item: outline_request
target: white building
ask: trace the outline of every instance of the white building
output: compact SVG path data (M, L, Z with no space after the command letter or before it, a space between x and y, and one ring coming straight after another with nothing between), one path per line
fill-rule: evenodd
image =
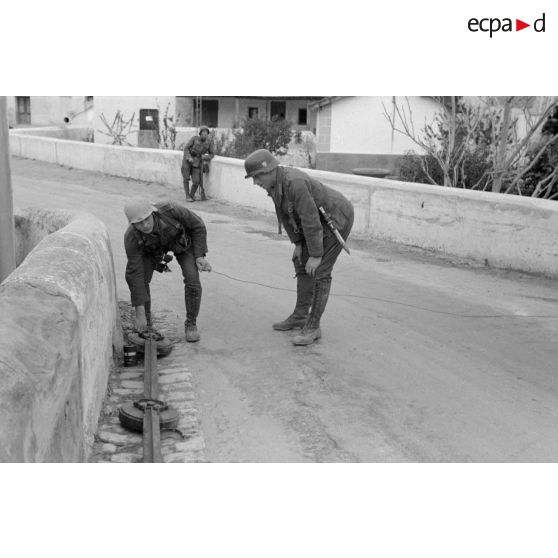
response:
M408 150L421 151L410 138L393 130L385 112L394 117L394 103L407 112L410 107L415 128L418 133L426 123L432 122L435 116L442 108L439 102L430 97L352 96L354 97L326 97L310 105L310 110L316 114L317 125L316 154L316 168L326 170L341 172L350 172L355 168L364 167L383 168L395 171L398 158Z
M308 104L322 97L219 97L215 96L193 97L180 96L106 97L95 96L95 142L112 143L110 136L100 133L108 131L102 115L111 126L118 111L126 122L134 116L134 121L126 140L132 145L154 147L152 134L157 122L160 126L165 116L172 117L178 132L177 145L186 140L194 133L194 129L202 124L223 131L228 131L239 126L245 118L257 117L266 119L281 118L290 121L295 129L316 131L316 114L309 111Z
M30 126L53 126L78 125L87 127L92 125L92 116L93 96L16 96L7 98L8 118L11 127Z

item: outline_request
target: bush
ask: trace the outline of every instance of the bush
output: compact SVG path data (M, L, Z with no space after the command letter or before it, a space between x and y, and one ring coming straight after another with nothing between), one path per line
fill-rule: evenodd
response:
M240 158L244 158L257 149L267 149L274 154L285 154L292 137L292 127L291 123L285 120L266 120L258 118L249 118L244 121L241 128L234 131L233 138L230 142L223 136L218 140L216 140L216 153L220 155Z

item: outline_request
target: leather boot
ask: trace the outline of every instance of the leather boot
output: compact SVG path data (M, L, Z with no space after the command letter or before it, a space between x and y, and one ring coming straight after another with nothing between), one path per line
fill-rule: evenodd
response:
M185 196L187 201L190 196L190 192L189 179L183 179Z
M202 292L201 287L199 288L186 287L185 292L185 299L187 315L187 318L185 322L185 333L186 341L192 343L200 340L200 335L197 328L196 322L201 303L201 298Z
M200 185L200 196L201 201L207 201L207 198L205 192L205 187Z
M306 323L308 317L308 313L312 302L314 279L305 273L297 275L297 299L295 308L292 314L285 320L273 324L272 328L277 331L286 331L298 328L302 328Z
M331 285L331 277L317 280L314 284L312 307L309 318L299 334L293 338L293 345L310 345L321 337L320 320L327 304Z
M187 201L194 202L195 202L195 194L197 190L199 185L197 184L192 184L191 191L190 189L189 200Z

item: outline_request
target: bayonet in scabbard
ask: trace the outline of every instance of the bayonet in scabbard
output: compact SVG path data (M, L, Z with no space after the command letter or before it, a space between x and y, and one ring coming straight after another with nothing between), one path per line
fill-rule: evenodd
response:
M327 224L344 250L350 255L350 251L345 242L334 223L329 214L325 210L321 205L318 209L323 216Z

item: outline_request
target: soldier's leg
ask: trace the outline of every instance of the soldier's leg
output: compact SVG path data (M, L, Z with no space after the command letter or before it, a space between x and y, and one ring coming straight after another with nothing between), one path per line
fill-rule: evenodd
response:
M186 312L185 333L187 342L196 342L200 340L200 336L197 327L197 319L201 304L202 292L202 288L193 252L189 250L182 254L176 255L176 259L181 267L183 276Z
M342 250L341 246L329 228L324 227L324 252L321 263L318 267L316 271L312 297L312 306L310 314L306 323L300 333L293 340L294 345L309 345L321 337L320 321L326 307L329 297L332 279L331 276L334 264ZM348 237L353 223L353 219L350 220L340 232L345 241Z
M208 197L207 199L205 188L205 178L202 173L206 173L208 172L208 168L207 163L203 162L200 171L200 195L201 201L207 201Z
M307 321L308 315L312 301L314 280L305 272L305 265L309 257L306 243L303 243L302 250L302 255L301 262L293 261L297 283L297 296L295 308L291 315L285 320L273 324L273 329L279 331L286 331L303 327Z
M200 184L200 171L199 167L192 167L191 171L192 183L192 187L190 193L190 201L195 201L195 194Z
M144 278L145 286L147 294L149 298L144 304L145 311L147 323L148 327L152 327L151 305L150 290L150 284L154 271L155 263L152 257L144 256L143 258Z
M190 165L188 161L184 161L181 171L182 171L183 181L185 194L187 201L190 195L190 191L189 184L191 172Z

